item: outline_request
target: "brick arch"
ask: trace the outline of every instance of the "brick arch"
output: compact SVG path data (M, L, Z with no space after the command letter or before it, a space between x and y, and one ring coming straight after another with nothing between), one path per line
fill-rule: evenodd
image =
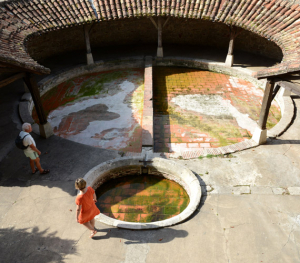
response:
M43 73L49 73L50 70L40 65L30 57L23 42L31 35L93 22L98 22L135 17L153 16L191 18L219 22L240 27L273 41L280 47L283 53L282 63L257 73L258 78L281 73L296 71L300 69L300 46L300 38L299 34L300 28L300 10L299 1L277 0L239 0L235 1L229 0L182 0L178 1L172 0L156 0L151 1L141 0L128 0L124 1L116 0L58 0L48 1L29 0L25 1L11 1L3 2L0 6L1 32L0 39L0 61Z

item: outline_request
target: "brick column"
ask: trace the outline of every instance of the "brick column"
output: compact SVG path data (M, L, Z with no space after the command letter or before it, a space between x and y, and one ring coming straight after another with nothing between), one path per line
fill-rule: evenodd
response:
M142 132L142 147L153 147L153 99L152 101L153 95L153 88L152 67L152 57L146 57L145 62L144 84L144 106L143 110L142 127L143 131Z

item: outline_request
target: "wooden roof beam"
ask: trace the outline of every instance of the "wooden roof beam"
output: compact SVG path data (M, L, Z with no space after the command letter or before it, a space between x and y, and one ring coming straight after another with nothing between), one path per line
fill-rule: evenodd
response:
M21 78L23 78L27 75L24 73L19 73L17 74L16 74L1 81L0 82L0 88L6 86L11 83Z

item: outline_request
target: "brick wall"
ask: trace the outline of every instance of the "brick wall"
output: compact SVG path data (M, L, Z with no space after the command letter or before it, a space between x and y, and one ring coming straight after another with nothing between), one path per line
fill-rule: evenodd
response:
M184 44L204 46L209 46L228 49L229 35L229 31L225 24L193 19L171 18L163 29L163 44ZM90 37L92 48L101 47L102 46L140 44L157 44L157 32L150 19L144 18L137 19L132 18L113 21L108 21L95 24L91 30ZM64 29L43 34L40 36L34 36L29 39L27 43L28 51L34 59L38 60L68 51L72 51L81 49L85 49L83 26L78 26L68 29ZM282 53L279 47L270 41L246 30L242 30L236 39L235 48L241 50L275 59L281 62Z

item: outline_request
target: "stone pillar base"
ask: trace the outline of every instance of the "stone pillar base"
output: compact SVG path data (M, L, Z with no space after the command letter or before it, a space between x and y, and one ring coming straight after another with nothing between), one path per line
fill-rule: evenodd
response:
M257 127L254 132L253 137L252 135L252 140L253 140L260 145L263 144L265 144L267 140L267 129L265 129L263 130Z
M86 54L87 58L87 64L89 65L94 64L93 56L92 53L88 53Z
M234 55L227 55L225 63L226 66L232 67L234 59Z
M54 134L53 131L53 130L49 122L47 122L47 123L43 125L39 125L39 128L40 136L44 138L48 138Z
M163 47L158 47L157 50L157 57L163 57Z

